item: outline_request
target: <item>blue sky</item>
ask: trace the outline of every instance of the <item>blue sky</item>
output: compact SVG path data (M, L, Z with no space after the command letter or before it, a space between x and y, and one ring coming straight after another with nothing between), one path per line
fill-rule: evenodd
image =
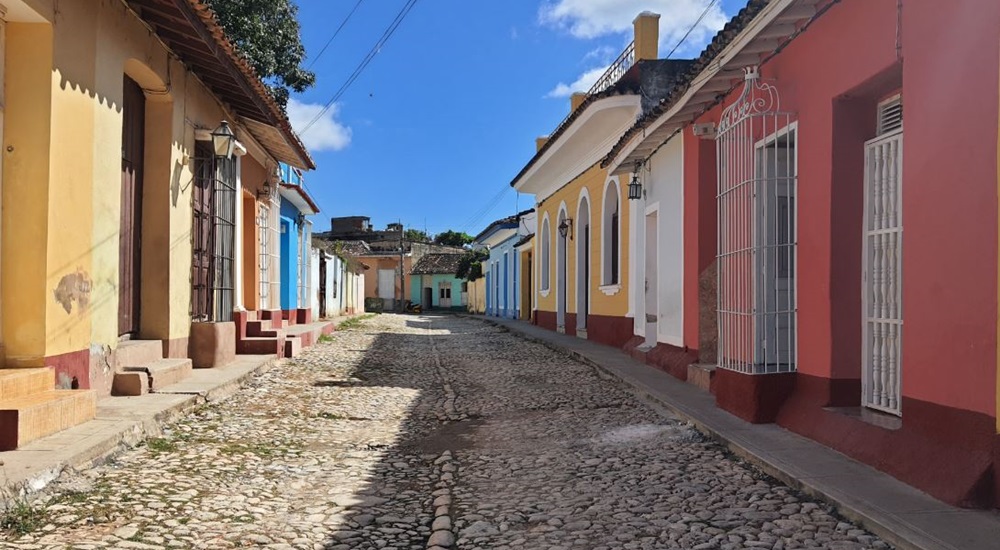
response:
M330 216L368 215L377 228L394 221L434 234L451 228L476 234L492 220L532 205L533 196L517 196L508 184L535 152L534 138L550 133L568 113L570 90L587 88L632 38L631 21L643 9L660 13L661 56L670 50L699 17L711 0L518 0L514 1L420 0L360 76L323 118L302 134L319 167L306 175L307 186L324 212L314 218L316 231L328 230ZM340 33L311 68L317 73L317 86L293 97L288 110L294 126L301 128L333 97L390 24L407 0L364 0ZM354 6L357 0L297 0L303 40L310 63ZM745 0L718 0L673 58L695 57L725 21L745 4Z

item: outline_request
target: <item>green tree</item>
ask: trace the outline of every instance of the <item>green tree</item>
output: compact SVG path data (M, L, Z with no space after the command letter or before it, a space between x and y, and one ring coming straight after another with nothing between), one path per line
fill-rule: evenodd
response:
M430 236L425 232L421 230L413 229L406 229L404 232L404 239L411 242L418 242L427 243L431 242Z
M301 39L296 5L290 0L209 0L210 6L217 16L228 37L248 60L257 73L269 87L276 101L284 108L287 103L290 91L301 92L315 84L315 74L301 66L306 54Z
M435 244L460 247L472 243L475 238L463 232L458 232L451 230L449 230L442 233L437 234L434 239Z
M488 251L484 249L478 250L469 250L464 254L459 263L456 273L456 278L470 281L474 281L483 276L482 267L482 263L488 259L489 255Z

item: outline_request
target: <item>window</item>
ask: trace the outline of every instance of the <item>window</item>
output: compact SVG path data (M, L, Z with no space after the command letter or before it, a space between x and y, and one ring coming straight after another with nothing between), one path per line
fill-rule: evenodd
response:
M461 291L464 292L468 292L468 283L466 282L462 282L461 285Z
M620 284L620 254L619 189L617 181L613 179L608 182L605 192L603 208L602 233L603 238L602 255L603 264L602 275L602 285L615 285Z
M442 286L439 290L441 299L450 299L451 297L451 288Z
M543 221L541 237L539 245L541 249L541 261L540 265L541 275L540 287L542 291L548 291L550 288L550 266L551 262L550 251L550 228L547 216Z

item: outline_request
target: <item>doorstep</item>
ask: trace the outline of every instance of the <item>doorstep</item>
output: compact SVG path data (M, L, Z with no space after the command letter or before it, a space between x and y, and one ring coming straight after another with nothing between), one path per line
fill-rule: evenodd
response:
M222 400L234 394L249 379L269 369L277 359L273 356L254 356L238 355L235 361L223 367L196 370L186 379L163 388L155 393L132 397L110 397L99 400L95 419L46 437L35 440L14 451L0 452L0 469L5 483L14 485L25 484L30 491L39 491L67 469L87 469L106 460L115 454L136 446L147 438L161 435L163 425L180 417L201 404Z
M720 442L737 455L786 484L832 505L845 517L860 524L884 540L900 548L926 550L948 549L961 550L995 548L1000 537L1000 513L990 510L975 510L953 507L867 465L854 460L832 449L773 424L750 424L716 407L714 396L668 374L633 360L618 349L558 333L521 321L469 316L508 329L511 333L554 349L592 366L622 381L641 397L668 410Z

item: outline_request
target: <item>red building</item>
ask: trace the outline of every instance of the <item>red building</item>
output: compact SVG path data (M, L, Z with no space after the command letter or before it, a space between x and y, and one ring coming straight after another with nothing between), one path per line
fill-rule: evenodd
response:
M989 0L752 0L701 54L685 84L627 132L603 162L616 175L647 165L667 141L682 140L684 185L684 336L686 347L718 365L712 385L718 406L751 422L775 422L882 470L947 502L967 506L1000 505L1000 442L997 435L998 164L998 88L1000 84L1000 2Z

